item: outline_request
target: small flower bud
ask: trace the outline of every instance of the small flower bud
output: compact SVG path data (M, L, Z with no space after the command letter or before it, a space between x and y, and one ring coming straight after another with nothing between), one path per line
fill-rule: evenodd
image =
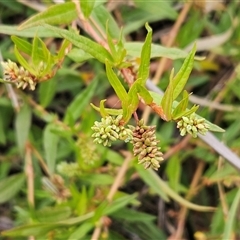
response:
M20 88L24 89L28 86L31 90L35 90L35 87L37 83L37 81L36 77L32 75L29 71L23 68L22 66L19 68L16 63L9 60L7 61L9 62L1 62L1 64L3 68L3 77L5 80L13 82L18 87L16 88Z
M127 142L132 140L132 131L131 129L127 129L123 126L119 125L122 118L122 115L120 115L116 117L108 116L106 117L101 119L101 122L94 121L94 126L91 128L95 133L91 136L99 140L95 141L94 139L94 142L99 142L97 143L102 144L105 146L111 146L112 142L113 142L119 139L124 141Z
M133 144L133 150L134 156L138 156L138 163L143 165L145 169L150 168L152 168L156 170L160 167L160 163L163 159L162 157L162 153L160 152L160 148L157 146L159 141L156 140L155 131L155 127L148 126L144 125L143 120L140 120L135 128L131 128L133 132L133 136L134 136L132 140Z
M178 122L177 124L177 128L179 128L181 137L182 136L185 136L187 132L188 133L190 134L195 138L197 137L197 133L203 134L204 136L209 129L210 128L208 124L206 122L205 124L205 119L203 118L200 119L196 117L195 112L188 117L183 116Z

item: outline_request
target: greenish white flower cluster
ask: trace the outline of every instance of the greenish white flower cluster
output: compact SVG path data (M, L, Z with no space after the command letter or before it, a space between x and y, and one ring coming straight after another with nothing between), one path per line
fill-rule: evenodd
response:
M81 135L78 140L76 144L80 151L80 153L81 159L85 162L83 163L90 166L92 165L99 160L99 154L97 151L96 146L97 145L93 144L93 139L88 137L84 135Z
M72 163L62 162L57 165L57 171L61 174L67 177L71 177L78 176L80 173L81 172L79 167L78 163Z
M95 132L92 135L93 138L95 138L94 141L105 146L111 146L112 142L116 141L117 140L122 140L126 142L128 142L132 140L132 130L128 129L121 125L122 115L118 115L117 117L112 116L108 116L104 118L101 119L101 122L95 121L94 125L91 129Z
M197 118L195 114L196 113L193 113L188 117L183 116L177 123L177 128L179 128L181 137L182 136L184 136L188 133L190 134L195 138L196 138L198 133L205 135L207 131L208 131L210 127L209 124L207 124L204 118Z
M31 90L35 90L36 84L37 84L36 79L30 72L22 67L23 66L18 67L16 63L11 61L11 60L6 61L8 62L1 62L2 67L3 65L3 70L4 80L11 81L16 84L17 88L20 88L25 89L28 85Z
M159 142L156 138L155 131L155 126L148 126L144 125L143 120L141 120L136 127L131 126L133 133L133 150L134 156L138 156L138 163L144 165L145 169L149 168L153 168L154 170L158 170L160 166L160 162L163 161L162 152L160 151L160 147L157 146Z

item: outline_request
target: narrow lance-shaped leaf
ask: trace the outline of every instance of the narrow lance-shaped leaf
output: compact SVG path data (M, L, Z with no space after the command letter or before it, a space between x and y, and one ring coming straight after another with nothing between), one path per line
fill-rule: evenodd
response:
M221 133L225 132L225 130L218 126L205 119L205 122L209 125L209 129L210 131L219 132L223 132Z
M169 185L175 192L179 192L179 188L180 184L179 185L180 179L180 178L182 171L182 164L180 160L179 162L179 156L177 155L175 155L168 160L166 169L165 170L166 173L168 178Z
M87 53L88 53L94 57L98 60L103 63L105 63L107 59L113 66L113 59L109 52L103 47L99 44L91 40L72 31L67 30L58 28L56 27L45 24L44 26L48 29L49 29L59 34L62 38L66 39L74 45L79 48L83 50Z
M25 68L27 70L34 75L37 75L37 73L28 63L20 53L18 50L17 46L15 44L14 51L15 55L17 59L21 66Z
M8 201L12 198L13 198L15 194L19 191L20 191L23 186L23 184L25 180L25 175L23 174L16 174L9 177L5 178L0 181L0 190L1 188L0 195L0 203L3 203Z
M43 139L43 143L45 154L46 161L49 169L52 174L55 172L55 167L57 154L57 150L59 138L56 134L52 132L55 128L55 125L51 123L47 125L47 126L44 130Z
M115 60L117 63L118 65L119 63L119 69L122 65L124 67L125 64L127 64L125 60L124 62L124 58L126 57L127 52L124 46L123 41L124 43L123 28L121 28L119 39L116 45L117 51L116 57Z
M128 95L125 88L124 87L113 70L108 61L106 61L106 71L108 79L115 92L121 101L123 102L128 100Z
M46 27L40 26L33 27L26 29L22 30L18 30L18 26L17 25L13 26L0 24L0 33L2 34L9 35L13 35L21 37L29 38L33 38L36 34L40 37L42 38L55 37L60 37L59 34L56 33L51 30L44 28Z
M39 88L38 89L38 94L40 103L42 107L47 107L51 102L55 94L57 85L57 81L56 77L50 80L51 81L46 81L41 83Z
M129 204L135 199L136 199L137 195L138 194L134 194L130 195L127 195L119 198L110 203L107 207L107 208L104 209L104 215L109 215L119 210L125 206Z
M143 176L142 171L143 170L146 172L148 172L152 179L155 179L155 181L150 181L155 183L154 186L155 186L154 189L161 197L165 197L166 198L165 196L169 197L173 199L183 206L188 207L186 208L192 209L198 211L214 211L215 209L214 207L208 206L203 206L192 203L188 201L179 195L173 190L169 187L169 185L158 176L157 175L152 169L144 170L142 166L136 164L135 167L140 175ZM160 188L162 193L158 193L160 192L156 190ZM148 185L149 183L146 178L143 180L147 182ZM152 184L151 187L153 187Z
M199 107L199 105L195 105L189 110L187 109L184 114L184 116L190 116L191 114L196 112Z
M26 237L30 235L38 236L42 236L48 232L53 229L59 228L63 226L68 226L80 223L85 221L93 216L93 212L89 212L91 213L88 213L79 217L67 219L66 220L52 223L32 223L17 227L11 229L0 233L4 236L17 237L22 236Z
M96 87L98 83L97 79L94 79L90 85L83 91L79 93L69 106L68 106L65 117L64 116L64 121L66 124L70 124L70 122L75 121L80 117L82 112L89 102L94 94Z
M95 0L82 0L84 1L80 1L81 10L86 18L88 18L90 16L93 9L94 8Z
M30 56L32 52L32 44L31 44L27 41L23 39L16 36L11 36L11 40L12 40L19 50L25 53Z
M98 27L102 30L101 31L105 33L106 27L106 23L108 20L108 31L112 38L117 39L119 35L120 30L117 23L114 18L110 11L102 4L100 2L101 1L96 1L95 4L95 6L93 10L91 14L91 18L96 22L98 23ZM99 2L100 3L98 6L96 6Z
M42 51L43 57L42 61L39 63L43 64L43 69L40 69L41 75L42 76L46 75L47 74L51 71L52 67L53 66L55 62L54 58L48 49L45 43L39 38L40 47Z
M210 128L209 129L210 131L219 132L225 132L225 130L218 126L210 122L205 119L206 123L209 124ZM150 94L153 98L153 102L157 104L158 103L162 100L163 97L159 94L155 92L149 91ZM173 103L173 109L180 103L176 101L175 101ZM197 114L196 115L196 116L200 118L202 117ZM189 109L186 110L190 111ZM197 105L196 107L198 107Z
M33 48L32 44L25 40L16 36L11 36L11 39L14 43L19 51L23 52L30 56L32 55L32 48ZM44 59L44 55L42 51L41 52L41 48L39 48L37 52L38 56L38 58ZM39 39L37 39L41 42L43 40Z
M94 222L86 221L78 227L77 228L69 237L68 240L75 239L86 239L87 237L87 233L91 231L95 226Z
M189 95L187 91L185 89L183 93L183 97L182 99L178 104L174 110L172 114L173 119L175 120L183 116L186 109L188 105L189 97Z
M129 121L132 115L136 110L138 107L139 102L137 85L137 81L135 81L133 85L131 87L128 94L128 101L126 101L123 105L122 103L123 113L123 118L126 124Z
M142 48L141 55L141 61L138 74L137 77L137 79L141 79L140 83L141 85L145 85L145 83L149 75L149 68L150 62L151 50L152 34L152 30L147 23L145 26L148 32L146 39Z
M122 105L123 115L124 123L127 123L130 119L132 115L133 111L132 113L132 108L131 108L128 106L133 103L129 103L129 101L124 101L123 103L122 101Z
M110 51L114 60L117 58L117 54L116 50L115 45L113 42L113 40L109 32L108 25L109 20L108 22L107 20L106 28L107 40Z
M180 49L176 48L171 48L162 46L158 44L151 44L151 54L150 58L156 58L163 57L171 59L182 59L187 57L187 53L184 51ZM134 57L141 57L140 54L144 43L142 42L138 42L134 41L136 42L126 42L124 45L125 49L127 50L127 54Z
M143 168L142 165L140 165L136 163L135 166L136 170L140 176L141 178L145 183L147 185L158 195L166 202L169 202L170 200L167 194L161 187L160 188L161 181L159 185L159 180L160 180L159 176L152 171L149 171Z
M173 90L174 88L173 95L173 100L175 100L177 98L184 88L186 84L193 67L195 53L196 51L196 46L195 44L192 50L184 61L183 65L182 66L179 71L173 79Z
M123 110L121 109L116 109L108 108L104 108L107 114L114 115L116 116L119 115L123 114ZM100 112L100 108L95 106L94 104L90 103L90 104L96 111Z
M23 154L26 142L27 142L28 136L30 130L31 122L31 116L32 118L31 110L28 105L25 104L18 113L16 117L15 125L16 133L16 137L19 150L21 154Z
M19 26L20 30L32 27L41 25L45 23L52 24L66 24L71 23L74 19L78 18L77 17L76 5L72 2L66 2L68 3L56 4L50 7L46 10L40 13L35 15L24 22Z
M35 70L37 71L38 69L38 67L40 63L43 60L39 57L39 53L43 51L42 50L39 46L40 46L39 43L40 45L39 39L36 35L33 40L32 48L31 59Z
M232 237L232 232L236 221L238 221L236 215L238 211L236 210L239 209L240 195L240 190L239 188L236 194L230 209L228 216L228 221L225 225L224 231L223 234L223 238L221 239L231 239Z
M173 101L173 93L174 89L173 84L173 79L172 77L174 73L174 70L172 70L170 78L170 81L168 86L161 101L161 105L165 115L167 121L170 121L172 117L171 117Z
M100 102L100 113L102 117L107 117L108 115L108 114L104 106L104 104L106 101L106 99L102 100Z
M147 105L151 104L153 101L153 99L151 95L147 89L143 86L139 84L138 83L137 87L139 95L141 96Z
M58 57L57 55L58 60L61 60L66 54L66 50L70 45L71 44L70 41L69 41L65 39L64 39L58 52Z

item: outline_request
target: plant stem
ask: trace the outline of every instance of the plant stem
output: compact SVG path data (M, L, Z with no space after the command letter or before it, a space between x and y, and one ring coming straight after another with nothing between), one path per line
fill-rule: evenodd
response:
M25 171L27 179L27 195L28 203L30 208L33 209L35 204L34 201L34 172L32 162L32 158L31 154L32 152L31 147L29 143L26 143L25 164ZM29 235L28 240L35 240L35 238L34 236L30 236Z
M189 209L184 206L182 206L178 217L177 229L176 232L169 237L168 240L182 239L182 236L184 231L186 219L188 211L188 210ZM196 193L196 189L203 172L205 166L205 162L201 162L203 161L199 162L193 178L188 192L185 198L188 200L190 200Z
M116 177L114 182L111 187L109 192L106 198L110 204L111 200L112 201L115 194L120 186L121 186L124 176L128 169L128 166L131 160L132 160L132 156L129 152L125 151L122 151L122 153L125 157L125 159ZM99 221L98 224L98 225L95 229L91 238L91 240L98 240L101 233L101 231L105 216L102 216Z
M171 47L173 44L180 28L184 21L191 7L192 3L192 1L186 3L185 4L182 10L179 15L177 20L173 26L169 34L169 37L167 42L166 47ZM159 81L164 71L168 59L163 57L159 62L157 70L153 78L153 82L155 85L158 84ZM147 107L143 113L142 117L144 120L144 122L147 122L151 111L152 110L148 108Z

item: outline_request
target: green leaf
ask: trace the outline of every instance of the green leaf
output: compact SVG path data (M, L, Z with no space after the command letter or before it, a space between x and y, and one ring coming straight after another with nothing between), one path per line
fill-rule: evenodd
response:
M142 180L157 194L161 197L164 201L169 202L169 198L163 189L160 187L159 182L159 177L155 174L149 171L144 169L141 165L135 164L135 167ZM161 182L160 183L161 185Z
M106 28L107 40L110 51L112 56L114 60L118 58L117 53L114 42L113 43L113 39L109 33L108 25L108 21L106 24L107 25Z
M16 136L17 143L20 154L23 155L25 147L26 142L27 142L30 129L31 125L31 119L32 117L31 110L27 104L24 104L23 106L17 114L15 122Z
M87 233L92 230L95 226L95 224L90 222L85 222L77 228L69 237L68 240L79 239L85 239L83 238L88 239L86 238L85 238Z
M34 53L34 58L40 59L45 62L48 61L48 60L50 53L46 47L44 43L40 38L36 39L36 35L34 38L35 40L33 40L33 45L32 44L25 40L21 38L15 36L11 36L12 41L14 42L18 50L25 53L30 56L33 55L33 46L35 43L35 48ZM42 46L42 47L39 45L40 43ZM36 42L37 40L38 42L38 43Z
M80 177L81 181L83 181L89 184L97 186L100 185L110 185L114 180L115 179L111 176L107 174L93 174L95 175L89 174L82 174Z
M178 104L174 110L172 114L173 119L175 120L181 118L183 116L188 105L189 99L189 95L187 91L185 89L183 93L183 97L182 99Z
M101 116L105 118L106 116L107 118L108 114L104 106L104 104L106 101L106 99L102 100L100 102L100 112Z
M131 87L128 93L128 96L127 101L123 102L122 106L123 110L123 118L125 123L127 123L130 119L133 113L137 110L139 103L139 99L137 94L138 92L137 86L140 85L137 83L141 80L140 79L136 81L135 81Z
M238 221L236 217L237 211L239 209L240 197L240 189L238 189L238 190L232 204L228 215L228 219L226 223L225 224L224 230L223 234L222 239L231 239L232 237L232 233L235 222Z
M151 95L147 89L145 88L147 87L142 86L139 84L138 83L137 87L139 95L141 96L147 105L151 104L153 100L152 96Z
M180 49L176 48L172 48L164 47L158 44L151 44L151 52L150 56L151 60L153 58L163 57L175 60L176 59L181 59L187 57L187 53L184 51ZM141 50L143 46L144 43L140 42L126 42L124 45L125 49L127 50L127 54L131 56L140 58L141 56Z
M118 67L121 68L126 68L132 65L131 64L131 63L125 61L124 58L126 57L127 53L126 49L124 47L124 43L123 28L121 28L119 39L116 45L117 53L115 58L115 62L116 62Z
M209 125L210 128L209 129L210 131L219 132L223 132L221 133L225 132L225 130L218 126L212 123L206 119L205 118L205 122Z
M151 181L154 183L155 187L155 192L157 189L161 189L161 197L166 195L170 197L176 201L183 206L188 207L186 208L192 209L198 211L213 211L216 209L213 207L205 206L201 206L190 202L185 199L179 195L173 190L169 187L167 183L162 180L152 169L145 170L141 165L137 165L135 166L141 177L143 176L140 174L144 171L149 172L151 176L150 178L154 179L154 181ZM151 182L150 181L148 178L147 181ZM145 178L144 181L146 181L147 180ZM156 192L159 193L159 190Z
M77 18L77 16L76 5L72 2L68 2L66 3L56 4L50 7L46 10L45 11L35 15L24 22L19 26L20 30L41 25L45 23L50 24L68 24L70 23Z
M55 94L57 85L57 79L55 78L52 79L41 83L39 88L38 89L39 100L42 107L47 107L51 102Z
M22 30L18 30L18 26L11 26L0 24L0 33L8 35L14 35L22 37L31 38L32 38L37 35L40 37L44 38L51 37L60 37L59 34L58 34L51 30L47 29L46 28L42 26L38 26L27 29Z
M95 0L81 0L80 2L81 10L85 17L86 18L88 18L90 16L95 4Z
M146 37L145 41L142 48L141 55L141 62L139 67L138 76L137 74L137 79L140 79L140 85L145 86L146 81L149 76L149 72L150 58L151 50L152 34L152 30L147 23L145 26L148 32L147 36Z
M21 66L23 67L31 73L36 76L37 74L37 73L29 64L23 57L18 50L16 44L14 47L14 52L17 59Z
M0 123L0 144L1 144L5 145L6 143L6 135L4 125L4 119L5 115L3 115L4 110L2 109L1 108Z
M189 116L193 113L194 113L198 110L199 106L197 105L195 105L190 108L192 109L188 109L184 112L184 116Z
M24 236L26 237L31 235L34 236L41 236L45 234L51 230L59 226L56 224L43 223L39 224L40 223L37 223L33 224L25 225L8 230L1 233L3 236L16 237Z
M66 39L74 45L79 48L83 50L87 53L91 55L101 62L104 63L105 63L107 59L111 64L113 64L113 60L112 57L108 51L103 47L99 44L83 36L81 36L74 32L52 26L45 24L47 25L44 25L46 28L51 30L59 34L61 37Z
M71 208L67 206L58 206L56 207L46 207L42 208L36 212L34 213L36 218L39 222L46 223L54 223L63 220L65 220L69 218L71 214Z
M25 53L30 56L32 52L32 45L27 41L21 38L15 36L11 36L11 40L12 40L19 50Z
M123 102L128 100L128 95L124 87L113 70L108 61L106 61L106 71L108 79L115 92L120 100Z
M43 135L43 144L45 155L46 160L49 171L53 174L55 171L56 159L57 155L58 147L59 136L52 132L56 127L55 124L51 123L45 127Z
M178 155L175 155L168 160L167 165L166 172L169 180L169 184L172 189L176 192L179 192L179 186L181 170L181 164L180 159Z
M35 70L38 71L38 67L40 63L42 60L40 56L42 51L42 49L40 47L40 42L38 37L36 35L33 40L32 50L31 57L32 62Z
M47 47L45 43L39 38L38 38L40 46L40 47L43 57L38 58L42 61L40 61L40 66L38 66L39 71L40 75L40 76L44 76L52 71L52 68L55 63L55 61L53 57ZM41 66L42 64L42 68Z
M170 78L170 81L168 86L165 92L161 101L161 105L165 115L166 121L168 121L172 119L172 109L173 101L174 83L172 78L173 72L174 74L173 70L172 70Z
M148 222L156 220L156 216L141 212L137 211L133 209L127 208L121 208L120 210L115 212L111 214L112 217L117 219L122 220L129 222Z
M95 92L96 87L98 83L98 81L97 79L93 79L91 83L85 90L80 92L71 103L68 107L64 118L64 122L67 124L69 124L72 118L73 121L76 121L81 115L86 106L88 105L91 99Z
M1 204L8 201L14 197L22 188L25 180L25 175L21 173L22 174L16 174L9 177L5 178L0 181L0 190L1 188L0 195L0 204Z
M169 1L155 1L154 4L149 4L149 1L143 1L135 0L133 1L134 5L134 8L130 8L131 14L129 14L129 8L127 8L127 6L125 11L123 11L122 16L124 20L125 25L124 30L124 34L127 35L132 32L142 28L146 22L158 22L161 20L166 19L164 20L169 19L174 20L177 16L177 11L171 6L173 2Z
M61 46L58 52L58 56L57 56L59 60L63 59L66 54L66 50L70 45L71 44L68 40L64 39L62 42Z
M53 223L35 223L29 224L14 228L13 229L2 232L0 233L4 236L11 236L13 237L26 236L26 237L30 235L37 236L41 236L45 234L51 230L60 227L65 226L69 226L77 224L87 220L88 219L92 218L94 214L95 213L91 212L84 215L74 218L66 219L66 220Z
M114 115L114 116L123 114L123 110L122 109L118 109L104 108L106 113L110 115ZM90 103L90 104L96 111L100 112L100 108L95 106L94 104Z
M136 200L137 194L131 194L133 195L129 195L121 197L115 200L108 205L103 212L104 215L110 215L115 212L119 210L129 204L130 204L135 198Z
M67 56L75 62L80 63L81 63L93 58L93 56L88 53L87 54L84 50L77 48L73 48L68 54Z
M118 39L119 34L120 30L117 24L110 11L106 9L106 7L102 4L100 5L95 7L92 12L91 17L92 18L97 22L99 27L103 33L106 33L106 25L108 21L108 32L113 39ZM97 0L96 3L98 2Z
M212 123L205 119L206 123L208 123L210 127L209 131L220 132L225 132L225 130L218 126ZM162 100L162 96L159 94L155 92L149 91L150 94L153 98L153 102L157 104ZM179 103L180 102L174 101L173 104L173 109L175 109L175 108ZM203 118L197 114L195 115L199 118ZM199 106L193 106L193 108L197 108ZM195 109L194 110L195 112Z
M86 188L86 186L84 185L81 190L80 194L79 195L79 190L75 189L78 201L76 208L76 211L78 215L82 215L86 213L87 211L89 198L88 200L88 194Z
M175 100L177 98L184 88L186 84L193 67L195 53L196 51L196 46L195 44L192 50L184 61L184 62L179 71L173 79L173 90L174 88L173 95L173 100Z
M207 181L212 183L222 181L225 179L229 179L229 176L231 176L231 177L235 175L235 176L239 175L238 170L236 169L231 165L227 164L227 165L210 174L210 176L205 175L207 179Z

